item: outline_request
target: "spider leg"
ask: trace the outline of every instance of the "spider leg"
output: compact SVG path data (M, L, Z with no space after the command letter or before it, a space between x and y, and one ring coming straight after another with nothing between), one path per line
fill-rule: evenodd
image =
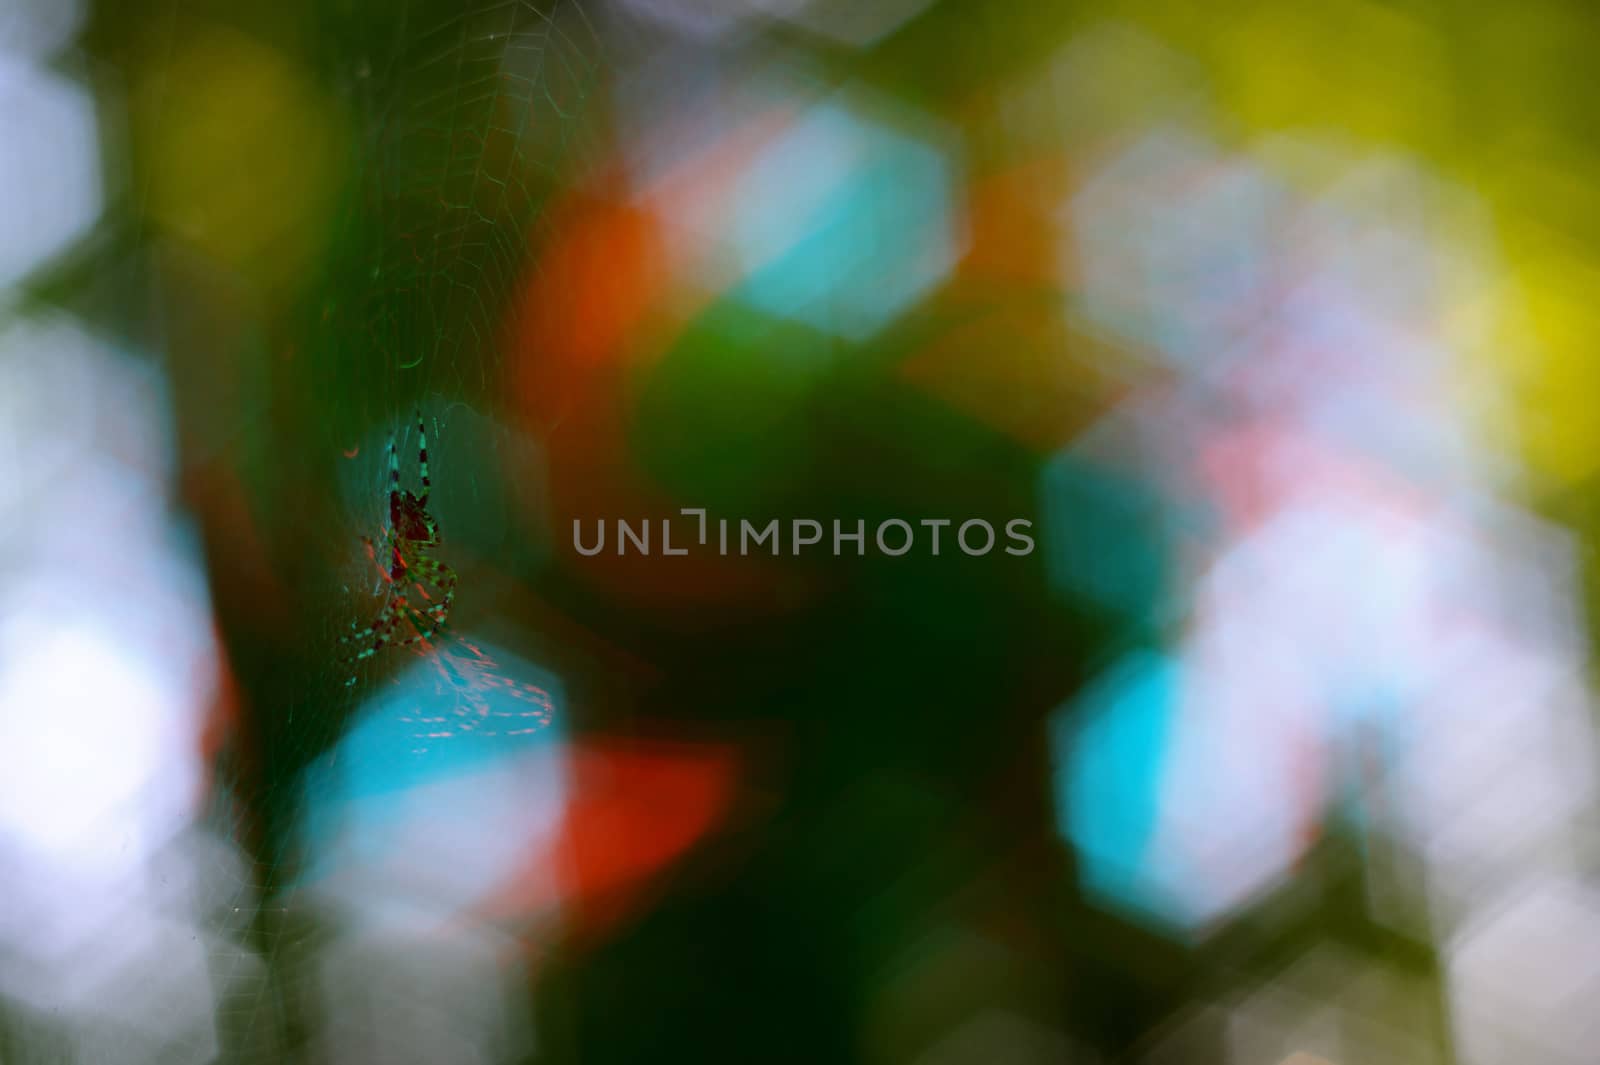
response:
M345 662L353 670L363 661L371 657L389 643L401 609L406 609L403 597L399 597L400 607L396 607L394 601L387 603L375 621L365 629L355 630L352 621L352 632L340 639L342 644L362 646L361 650L347 656ZM358 680L353 671L346 683L346 687L353 687Z
M406 647L429 640L446 626L453 601L458 578L452 569L443 563L431 558L417 559L413 566L414 583L419 595L429 603L423 607L414 607L402 598L402 607L415 630L415 634L401 642L399 646ZM434 601L423 586L424 580L441 593L439 601Z
M399 463L397 454L395 437L391 435L389 439L387 448L389 475L389 503L390 525L392 530L397 523L400 510L400 500L401 496Z
M408 617L416 631L410 636L396 643L397 648L407 648L417 644L422 644L429 640L444 627L446 621L442 618L433 618L433 625L426 624L430 618L414 608L407 607Z
M418 409L416 413L419 436L419 468L421 484L421 492L418 500L424 507L427 503L431 488L428 459L427 441L425 424L421 413Z
M445 621L452 606L458 579L454 571L443 563L431 558L418 559L411 573L415 577L418 593L431 604L426 608L426 612L441 624ZM439 600L435 602L422 586L423 580L430 584L441 594Z
M344 644L359 643L370 637L377 629L377 622L358 631L356 619L352 619L349 627L350 631L338 638L339 643ZM389 608L387 602L378 615L379 622Z
M364 629L353 631L340 639L342 643L362 647L362 649L353 653L349 659L353 662L358 662L372 656L390 640L393 628L401 615L401 611L407 609L402 600L399 608L392 604L385 607L375 622Z

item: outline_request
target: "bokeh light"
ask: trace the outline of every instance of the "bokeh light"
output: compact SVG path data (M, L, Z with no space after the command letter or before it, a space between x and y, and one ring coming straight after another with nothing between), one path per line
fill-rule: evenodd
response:
M1137 1062L1154 1065L1577 1065L1594 1059L1589 1005L1600 982L1594 630L1600 237L1589 55L1600 23L1579 0L1453 10L1406 3L986 5L960 0L377 0L135 4L23 0L0 14L0 1036L0 1062L226 1062ZM966 551L958 529L1024 527L1028 550ZM861 547L788 542L802 524L863 531ZM586 551L575 529L651 532ZM864 530L912 529L915 550L889 551ZM744 530L782 529L783 550L742 548Z

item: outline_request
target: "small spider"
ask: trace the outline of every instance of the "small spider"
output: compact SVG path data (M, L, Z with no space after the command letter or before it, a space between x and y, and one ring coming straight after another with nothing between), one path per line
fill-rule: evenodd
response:
M418 411L420 496L401 489L395 438L391 436L387 448L390 483L388 495L388 522L379 541L388 564L379 561L380 546L364 535L363 542L382 579L377 592L384 600L374 621L359 631L352 620L350 633L340 639L349 651L347 662L353 669L388 645L404 647L425 643L446 624L458 579L451 568L428 553L441 542L437 521L427 510L431 487L425 425ZM414 606L406 593L413 588L420 601ZM345 686L355 686L357 679L353 672ZM427 591L430 586L438 598Z

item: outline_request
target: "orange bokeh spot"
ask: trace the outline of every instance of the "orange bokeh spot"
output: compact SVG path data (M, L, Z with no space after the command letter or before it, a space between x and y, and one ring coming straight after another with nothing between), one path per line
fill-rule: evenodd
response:
M679 509L692 503L674 500L648 482L629 453L628 425L637 376L649 353L657 352L675 331L669 293L670 275L659 220L648 207L609 201L594 193L572 197L553 211L554 236L532 270L511 323L511 383L515 401L544 444L549 470L548 516L565 562L611 596L655 608L693 603L763 610L772 606L774 582L785 576L777 561L690 553L681 557L617 555L614 548L593 557L580 557L571 544L572 521L604 522L649 520L658 537L662 519L686 522ZM680 548L687 526L679 526Z
M1066 281L1060 246L1063 234L1055 219L1061 208L1062 190L1069 188L1070 166L1060 157L1042 157L985 176L972 184L967 205L968 238L966 252L959 266L959 276L965 283L984 282L1029 288L1061 289Z

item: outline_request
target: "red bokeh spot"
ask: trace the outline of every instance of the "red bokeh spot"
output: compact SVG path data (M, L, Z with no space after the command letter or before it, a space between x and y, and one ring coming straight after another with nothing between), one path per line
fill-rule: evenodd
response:
M739 757L732 747L614 740L579 743L571 749L569 797L563 822L555 837L530 855L524 873L505 886L489 904L490 916L536 915L559 903L566 924L581 936L603 933L637 910L650 883L715 828L727 813L739 774Z

